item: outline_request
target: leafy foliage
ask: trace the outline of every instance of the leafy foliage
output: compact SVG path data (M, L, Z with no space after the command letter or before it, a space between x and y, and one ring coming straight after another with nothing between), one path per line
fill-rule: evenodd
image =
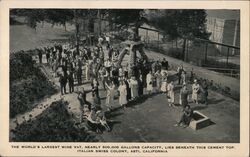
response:
M200 37L198 38L208 39L209 35L209 34L206 30L206 24L205 26L206 20L206 14L205 10L197 10L187 9L181 10L183 9L178 9L173 10L169 9L170 10L151 10L147 11L148 20L150 24L154 25L157 28L163 31L164 33L169 35L174 39L179 38L177 37L187 38Z
M46 77L41 71L38 67L36 67L34 62L30 54L24 53L22 50L21 52L13 53L10 56L10 116L11 118L20 113L23 113L33 108L34 102L35 100L39 100L45 96L50 95L56 92L56 90L53 85Z
M88 134L84 128L76 128L75 123L70 114L68 113L67 108L68 103L64 101L60 100L60 101L53 102L43 113L37 116L36 119L30 120L21 124L21 125L17 126L15 130L13 130L14 136L15 134L13 141L18 142L96 142L96 139L92 136Z

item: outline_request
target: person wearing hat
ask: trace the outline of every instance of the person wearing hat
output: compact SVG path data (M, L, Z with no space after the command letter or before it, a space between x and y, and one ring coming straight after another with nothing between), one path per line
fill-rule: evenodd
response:
M198 93L200 89L200 85L198 83L196 79L195 78L194 83L192 86L192 99L194 102L194 103L198 104Z

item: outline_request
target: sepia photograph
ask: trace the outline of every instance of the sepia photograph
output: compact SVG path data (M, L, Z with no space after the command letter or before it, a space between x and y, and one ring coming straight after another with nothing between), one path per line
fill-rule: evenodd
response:
M9 142L104 142L175 143L240 143L240 86L241 26L240 9L178 9L118 8L9 8L9 15Z

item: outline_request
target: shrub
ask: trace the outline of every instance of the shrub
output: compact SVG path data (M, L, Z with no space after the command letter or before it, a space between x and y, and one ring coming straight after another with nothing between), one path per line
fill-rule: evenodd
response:
M34 108L34 102L41 99L45 96L54 94L57 91L53 84L46 77L41 71L38 67L36 67L34 62L32 59L31 55L30 55L26 53L18 52L19 53L11 54L10 61L10 116L11 118L15 117L18 113L23 113Z
M49 107L34 119L23 123L21 125L17 126L15 130L12 130L14 134L14 139L13 137L12 141L19 142L96 142L97 140L92 135L88 134L84 128L78 128L75 126L75 122L69 113L67 109L68 102L60 100L60 101L53 102Z

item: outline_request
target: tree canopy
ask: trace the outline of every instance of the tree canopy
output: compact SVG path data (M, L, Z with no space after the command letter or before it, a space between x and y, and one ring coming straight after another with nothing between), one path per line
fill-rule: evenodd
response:
M186 38L190 38L197 37L205 39L208 39L209 35L209 34L206 30L206 24L205 26L206 20L206 14L205 10L179 9L173 9L175 10L170 9L168 10L154 10L148 11L148 18L149 23L159 29L163 32L168 35L173 39L175 39L179 37Z
M206 30L206 14L205 10L191 9L167 9L163 10L133 9L14 9L10 11L12 14L21 15L28 17L30 26L36 27L36 22L47 21L55 25L55 23L65 25L66 22L72 21L77 18L94 18L105 19L119 27L129 27L134 28L135 34L139 35L138 34L138 28L145 22L153 26L162 31L166 35L170 35L171 39L175 39L179 37L184 38L190 38L197 37L205 39L208 39L209 34Z

